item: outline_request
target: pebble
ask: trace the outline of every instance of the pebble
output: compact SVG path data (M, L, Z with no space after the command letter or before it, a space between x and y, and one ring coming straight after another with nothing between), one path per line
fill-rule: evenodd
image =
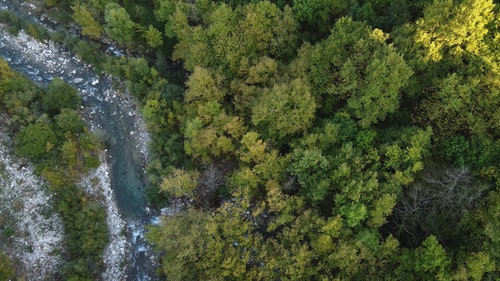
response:
M83 78L73 78L75 79L71 80L71 83L76 84L78 84L82 82L83 80Z
M123 268L123 264L126 258L126 250L129 246L123 231L125 224L114 201L114 193L110 186L109 175L107 163L103 163L104 167L95 174L99 179L100 191L96 191L103 195L105 202L102 203L107 207L108 215L108 227L110 228L111 242L103 255L106 265L106 269L102 277L103 280L124 280L126 276ZM17 37L6 35L0 40L0 44L6 44L12 49L27 59L19 60L19 63L25 64L42 62L45 66L41 73L45 75L52 73L70 78L72 83L77 84L82 83L86 79L79 77L74 78L70 76L78 74L76 69L69 70L65 67L80 60L72 56L71 58L69 53L64 53L57 49L57 45L44 45L31 39L21 31ZM133 139L142 155L144 162L147 162L147 144L149 141L149 136L146 132L141 116L137 111L131 99L127 98L123 95L119 95L117 91L108 89L105 94L110 99L109 103L118 103L123 110L131 117L136 115L140 118L134 118L132 129L129 134L134 137ZM94 86L102 82L98 79L94 78L85 83L86 87L89 83ZM101 110L87 108L90 114L97 114ZM99 96L96 99L103 103L103 97ZM170 213L174 213L178 210L170 209ZM85 75L85 73L81 73L78 75Z

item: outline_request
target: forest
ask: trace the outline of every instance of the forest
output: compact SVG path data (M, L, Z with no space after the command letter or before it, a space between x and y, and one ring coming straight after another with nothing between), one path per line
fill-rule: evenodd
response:
M170 280L500 280L500 7L498 1L488 0L274 0L44 0L47 14L82 36L78 42L63 32L48 35L31 28L31 35L45 36L65 46L101 70L121 78L138 100L153 140L150 147L154 157L147 169L149 177L148 198L153 207L162 208L175 198L188 202L188 208L149 228L148 239L162 256L158 276ZM10 81L0 93L2 106L18 117L18 152L39 162L47 176L63 173L42 167L51 156L63 158L70 171L96 165L92 152L99 144L84 142L85 130L78 122L71 107L79 102L61 99L58 93L69 90L55 79L41 100L33 88L27 101L23 94L9 99L3 92L18 86ZM25 27L7 15L0 15L0 21L9 23L14 31ZM68 273L91 278L96 266L91 257L87 259L89 274L79 275L68 269ZM125 53L117 55L107 52L104 43L112 42ZM42 117L30 115L28 104L46 112ZM34 134L44 138L42 147L29 138ZM45 145L50 143L60 147L58 157ZM99 213L90 206L77 206L78 210ZM92 243L89 256L102 248ZM55 187L74 192L67 183ZM53 125L67 134L51 132ZM6 80L2 64L0 84ZM73 156L81 148L83 157Z

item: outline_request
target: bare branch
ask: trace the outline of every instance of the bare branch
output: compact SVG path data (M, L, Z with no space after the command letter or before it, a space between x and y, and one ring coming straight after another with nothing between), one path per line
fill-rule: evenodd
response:
M459 168L439 167L441 168L428 169L424 171L422 180L403 192L398 203L395 207L393 213L397 225L400 230L410 234L413 238L422 230L428 234L438 235L448 231L455 232L461 228L461 221L466 213L476 208L480 202L487 187L473 183L472 176L467 168Z

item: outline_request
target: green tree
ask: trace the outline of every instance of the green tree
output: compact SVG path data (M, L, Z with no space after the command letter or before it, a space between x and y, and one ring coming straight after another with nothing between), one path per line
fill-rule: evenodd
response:
M260 139L259 133L254 132L248 132L242 137L240 146L236 153L240 161L240 167L231 176L228 180L228 184L233 189L239 191L249 198L262 198L265 196L264 187L270 186L275 187L283 178L286 166L289 160L287 156L280 155L278 151L269 144Z
M150 68L146 59L142 58L127 58L123 57L119 59L121 64L121 70L123 74L125 79L127 79L127 85L133 94L141 98L147 93L148 89L151 85L158 77L158 73L155 68Z
M132 20L127 12L123 7L116 3L108 3L105 7L105 29L109 36L115 40L120 44L124 44L127 45L131 44L135 34L135 30L136 24Z
M424 166L423 160L429 155L429 150L431 143L432 130L428 127L426 131L415 127L409 127L405 128L401 128L396 131L392 131L386 132L386 136L394 138L393 140L386 143L381 147L383 155L383 166L389 173L383 175L392 182L404 185L408 185L412 183L416 173L423 170Z
M450 280L450 259L441 245L434 236L429 236L426 240L422 242L421 246L414 250L404 250L401 259L401 265L395 270L398 278L406 280Z
M500 258L498 253L500 248L500 240L497 232L500 228L499 218L499 214L500 204L498 204L499 193L492 191L488 197L488 206L484 212L482 217L485 223L484 234L487 239L484 242L484 247L489 254L494 260L496 264L497 272L498 270L498 262Z
M103 206L95 202L84 204L82 211L76 218L76 222L81 224L80 226L81 244L79 247L85 255L92 258L96 263L94 267L102 266L99 263L102 254L109 241L109 236L107 226L105 222L107 215ZM94 269L98 271L99 267Z
M322 152L318 150L309 150L295 149L293 155L293 162L290 168L293 175L297 176L298 183L300 184L303 189L303 193L312 200L313 204L324 199L327 193L331 188L331 182L328 177L329 163L328 159L322 155Z
M441 140L455 135L460 135L485 136L500 129L498 121L498 109L500 105L500 96L497 94L500 89L496 83L489 80L488 76L476 76L470 75L464 76L454 73L442 79L436 79L433 85L433 91L427 95L420 105L418 112L414 114L414 119L424 126L431 125L436 134L434 137Z
M91 280L98 276L104 266L101 259L104 250L109 241L109 235L106 223L106 212L103 206L98 203L90 201L88 197L83 196L82 192L76 185L69 183L68 185L64 185L57 188L55 193L56 207L63 220L65 232L65 244L67 251L67 258L69 262L65 265L62 271L63 277L68 280Z
M225 94L225 89L221 87L221 77L213 74L208 70L197 66L187 82L188 88L185 93L184 97L187 119L185 123L184 135L186 139L184 146L186 153L196 158L200 158L207 160L211 157L218 157L229 154L236 149L238 139L246 130L242 118L227 113L223 103L223 99Z
M77 159L78 159L78 153L79 151L77 143L70 139L66 141L61 145L60 149L61 153L61 157L64 159L67 164L68 168L68 173L71 174L71 170L75 167Z
M224 97L225 93L221 86L221 77L216 77L207 69L200 67L195 67L193 72L188 79L186 84L188 88L184 95L184 99L188 106L193 103L194 107L201 102L205 102L212 101L221 102Z
M83 132L85 126L85 122L83 120L76 111L67 108L63 108L59 114L54 117L56 123L57 129L61 130L64 133L71 133L75 134Z
M19 75L15 75L11 77L6 73L2 73L2 76L6 79L0 83L0 101L5 107L7 113L11 115L11 120L21 125L26 125L31 122L32 122L35 117L35 110L37 102L40 97L40 90L25 78Z
M476 253L472 253L466 260L466 264L468 276L471 280L478 281L483 280L483 277L488 273L492 272L496 270L496 266L494 262L489 255L483 252Z
M282 11L273 3L266 1L261 1L256 4L251 4L243 6L244 18L240 22L242 33L246 48L248 48L248 53L255 53L263 55L268 55L272 57L287 57L296 48L297 32L297 24L293 17L292 10L286 6Z
M231 116L225 113L219 104L215 102L208 102L198 107L199 115L186 123L185 132L186 141L184 144L185 152L195 158L200 158L204 160L208 160L212 157L219 157L227 155L235 150L237 145L237 140L246 130L241 119L236 116Z
M392 46L386 44L387 35L380 30L371 28L363 23L354 21L349 18L343 18L336 23L328 38L314 46L306 44L299 53L299 58L296 64L297 69L308 78L313 92L325 100L320 112L327 114L340 105L347 101L346 110L359 120L360 123L364 128L385 119L387 115L396 111L399 107L401 90L406 84L412 72L403 59Z
M55 135L50 125L42 121L27 126L22 128L16 137L16 143L17 149L20 155L25 157L29 157L36 161L41 160L43 157L48 155L55 145L57 145L57 140Z
M301 31L306 34L306 38L310 38L315 41L323 37L328 35L331 27L338 18L347 14L349 5L348 1L334 0L293 0L293 5L292 7L295 18L301 23Z
M290 8L280 9L275 5L267 1L260 1L255 4L250 4L233 9L225 4L221 4L203 8L196 5L184 5L178 4L167 25L166 30L175 33L178 40L173 53L174 59L183 59L185 68L191 71L197 66L213 69L220 73L230 77L234 77L244 57L252 60L264 56L276 57L280 58L292 55L297 43L297 25ZM203 17L191 17L204 11L203 9L208 11Z
M42 98L44 108L49 115L54 116L60 113L63 108L73 109L76 110L81 103L81 98L77 90L56 76L51 82L47 88L46 94Z
M161 265L161 270L162 274L176 280L203 280L208 275L203 270L203 266L202 261L208 258L212 255L206 245L210 238L205 227L208 217L206 213L194 210L189 210L177 214L164 220L164 224L157 227L151 227L147 237L149 241L151 241L155 248L166 253L163 257ZM169 224L169 228L164 226Z

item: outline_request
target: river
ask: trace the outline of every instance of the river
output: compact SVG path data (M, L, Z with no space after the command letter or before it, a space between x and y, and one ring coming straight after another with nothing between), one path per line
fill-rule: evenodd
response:
M103 280L156 280L154 275L155 265L151 247L144 239L145 226L158 219L148 211L144 190L147 180L144 172L149 159L147 145L150 140L142 117L133 98L118 84L118 88L113 86L118 82L103 74L96 74L93 68L59 46L54 45L49 42L41 43L22 32L17 36L10 35L0 28L0 54L11 66L41 86L45 86L55 77L59 77L78 89L82 95L83 103L81 110L93 131L103 133L107 144L103 167L104 171L99 175L104 183L109 182L111 189L106 202L108 210L108 225L110 229L112 241L107 250L108 255L115 260L105 261L108 270L103 274ZM8 8L8 1L2 0L0 8ZM121 230L122 226L126 228L126 238ZM119 239L126 239L126 243L119 243ZM118 207L113 209L113 203Z

